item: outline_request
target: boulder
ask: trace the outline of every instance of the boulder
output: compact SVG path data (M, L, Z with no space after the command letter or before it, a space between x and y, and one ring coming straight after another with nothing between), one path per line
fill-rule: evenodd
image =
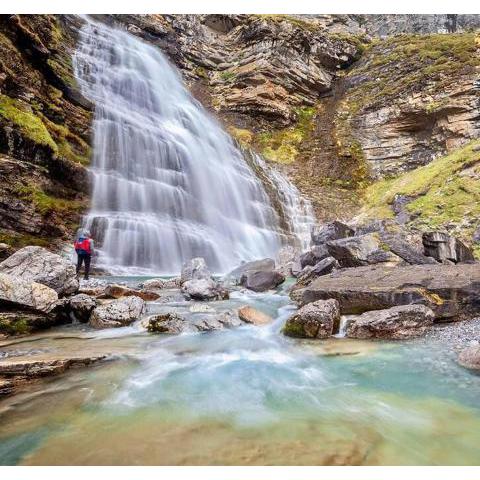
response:
M346 336L350 338L365 339L377 339L400 340L416 337L424 335L429 327L433 324L434 314L431 309L423 305L402 305L388 309L365 312L353 321L349 322L346 329Z
M275 288L279 285L285 281L285 276L279 272L272 270L268 271L264 270L251 270L242 275L240 282L241 285L253 291L258 292L262 292L271 289Z
M233 280L238 283L240 282L242 277L251 271L273 271L275 268L275 260L268 258L259 260L244 263L235 269L230 272L226 277Z
M301 273L298 277L297 283L294 288L305 287L318 277L329 274L335 269L339 267L337 260L332 257L326 257L320 261L314 266L307 266Z
M250 306L242 306L238 311L238 316L243 322L259 326L265 325L270 323L274 320L270 316Z
M195 279L187 281L183 283L181 291L188 298L196 300L220 300L229 299L229 292L211 278L207 279Z
M28 246L21 249L0 263L0 272L19 277L28 282L36 282L48 286L57 292L59 296L69 295L76 292L79 288L79 282L76 276L76 268L69 261L59 255L52 253L44 248L37 246Z
M330 255L326 245L315 245L308 251L304 253L300 256L300 263L302 270L307 266L313 266L317 264L317 263Z
M182 268L180 280L180 284L182 285L186 282L192 280L210 279L212 276L210 272L207 267L206 263L204 259L200 257L196 257L189 261L184 264Z
M340 320L340 314L339 305L336 300L315 301L302 307L292 316L288 319L283 329L283 333L288 336L304 338L329 338L334 332L338 331Z
M218 313L211 315L206 315L194 316L193 323L198 330L199 331L203 332L215 330L219 330L227 328L234 328L243 325L242 321L235 312L229 311Z
M56 305L58 301L58 295L56 291L49 287L39 283L25 280L19 277L10 275L4 273L0 273L0 306L12 306L16 308L31 310L43 313L50 313Z
M425 232L422 236L422 240L425 256L432 257L436 260L443 263L450 261L450 262L459 263L470 262L475 260L471 249L458 239L444 232Z
M461 351L458 357L458 363L462 366L468 369L473 370L480 371L480 345L473 345L468 347Z
M278 253L275 261L276 269L281 273L287 277L292 275L292 268L297 260L298 255L299 253L297 249L292 246L283 246Z
M89 323L94 328L104 328L121 327L129 325L139 318L145 313L146 307L145 302L140 298L136 296L131 296L115 300L103 305L98 306L93 311Z
M86 294L77 294L69 299L68 304L68 308L71 315L72 319L83 323L87 323L90 319L91 314L97 305L96 299Z
M123 297L132 296L136 296L141 298L146 301L153 301L159 298L160 296L159 294L152 291L146 290L135 290L131 288L124 286L115 284L107 285L102 294L102 298L112 298L117 299Z
M181 280L177 276L177 278L166 279L156 278L151 279L146 281L141 284L141 288L145 290L155 290L180 288L181 284Z
M338 270L328 275L320 277L303 289L296 290L295 297L302 305L322 299L334 298L339 301L341 314L359 314L366 311L386 309L399 305L424 304L434 311L436 320L469 318L480 313L480 270L476 264L449 265L431 265L399 266L395 268L383 265L376 265Z
M341 267L355 267L379 263L386 263L394 265L398 264L402 261L398 256L389 251L387 248L383 248L376 234L366 234L359 236L346 238L332 241L327 243L327 247L329 254L338 261Z
M168 313L153 315L145 320L146 328L149 332L156 333L178 334L186 332L194 332L199 330L184 318L176 313L168 312Z
M402 236L388 233L380 233L380 237L383 244L387 246L389 250L409 264L413 265L420 264L435 264L438 262L433 258L425 255L405 240Z
M331 241L348 237L352 237L355 233L354 230L347 225L341 222L337 221L333 221L333 222L318 226L313 227L311 233L311 239L312 245L321 245Z

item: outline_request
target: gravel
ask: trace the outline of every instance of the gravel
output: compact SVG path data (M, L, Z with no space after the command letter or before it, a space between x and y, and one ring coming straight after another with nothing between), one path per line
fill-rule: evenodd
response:
M428 332L424 338L425 341L433 341L441 344L451 351L457 353L469 346L479 344L480 342L480 318L476 318L471 320L441 324L437 324Z

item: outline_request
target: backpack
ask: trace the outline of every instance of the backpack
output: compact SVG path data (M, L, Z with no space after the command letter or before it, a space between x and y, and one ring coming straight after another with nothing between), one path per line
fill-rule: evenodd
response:
M74 247L78 255L82 253L87 255L91 254L90 241L88 238L80 238L74 243Z

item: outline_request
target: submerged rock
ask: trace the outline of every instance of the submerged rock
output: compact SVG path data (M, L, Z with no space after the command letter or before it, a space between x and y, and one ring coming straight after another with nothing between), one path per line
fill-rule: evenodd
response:
M468 347L461 351L458 357L458 363L462 366L468 369L473 370L480 371L480 345L475 345Z
M278 271L270 270L271 271L263 270L250 270L242 275L240 282L241 285L253 291L257 292L261 292L269 290L275 288L279 285L285 281L285 276Z
M203 279L195 279L184 282L180 291L189 298L197 300L223 300L229 298L229 292L211 278L207 278Z
M68 260L41 247L37 246L28 246L19 250L2 262L0 264L0 272L19 277L28 282L36 282L48 286L57 292L59 296L75 293L79 288L79 282L76 276L76 269Z
M243 306L238 311L238 316L243 322L259 326L265 325L270 323L274 320L270 316L250 306Z
M301 307L295 314L288 319L283 329L283 333L288 336L304 338L329 338L334 332L338 331L340 320L340 314L339 305L336 300L320 300Z
M328 275L320 277L305 288L296 291L295 297L303 305L317 300L334 298L339 301L341 314L358 314L367 311L385 309L399 305L422 304L432 309L437 320L469 318L480 313L480 270L476 264L448 265L435 264L437 265L423 265L390 267L383 265L376 265L338 270Z
M196 280L211 279L212 275L208 269L206 263L204 259L200 257L197 257L187 262L183 265L181 273L180 282L182 285L186 282L192 280Z
M330 255L336 259L342 267L355 267L380 263L388 263L394 265L401 262L400 257L387 250L382 248L378 238L375 234L367 234L359 236L341 239L333 241L327 243L327 248Z
M354 320L349 321L346 331L346 336L350 338L367 339L371 338L397 340L412 338L424 335L429 327L433 324L434 314L431 309L423 305L402 305L383 310L372 311L364 313Z
M58 296L57 292L49 287L39 283L25 280L17 276L8 275L4 273L0 273L0 305L12 306L18 308L32 310L44 313L50 313L56 305L58 301Z
M311 232L311 240L313 245L321 245L331 241L353 236L355 234L354 230L347 225L339 221L333 221L333 222L318 226L314 227Z
M129 325L139 318L145 313L146 307L145 302L140 298L135 296L131 296L111 301L112 302L96 307L93 311L89 323L92 327L97 329L104 328L120 327Z

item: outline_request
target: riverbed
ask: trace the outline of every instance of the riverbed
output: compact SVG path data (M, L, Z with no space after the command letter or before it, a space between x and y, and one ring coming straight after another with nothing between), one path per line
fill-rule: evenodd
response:
M264 327L244 326L234 330L169 336L149 334L137 323L129 327L96 331L80 324L61 327L39 334L3 343L2 355L45 355L61 352L108 355L108 359L90 368L71 370L57 377L48 378L31 385L24 392L0 401L0 465L405 465L476 465L480 456L480 378L457 365L451 351L436 337L407 342L367 342L336 338L325 341L309 341L286 338L280 332L284 322L294 309L286 293L287 285L277 291L259 294L238 291L234 293L231 300L208 304L218 311L248 304L276 318L273 323ZM177 302L170 305L149 304L150 312L166 308L190 308Z

